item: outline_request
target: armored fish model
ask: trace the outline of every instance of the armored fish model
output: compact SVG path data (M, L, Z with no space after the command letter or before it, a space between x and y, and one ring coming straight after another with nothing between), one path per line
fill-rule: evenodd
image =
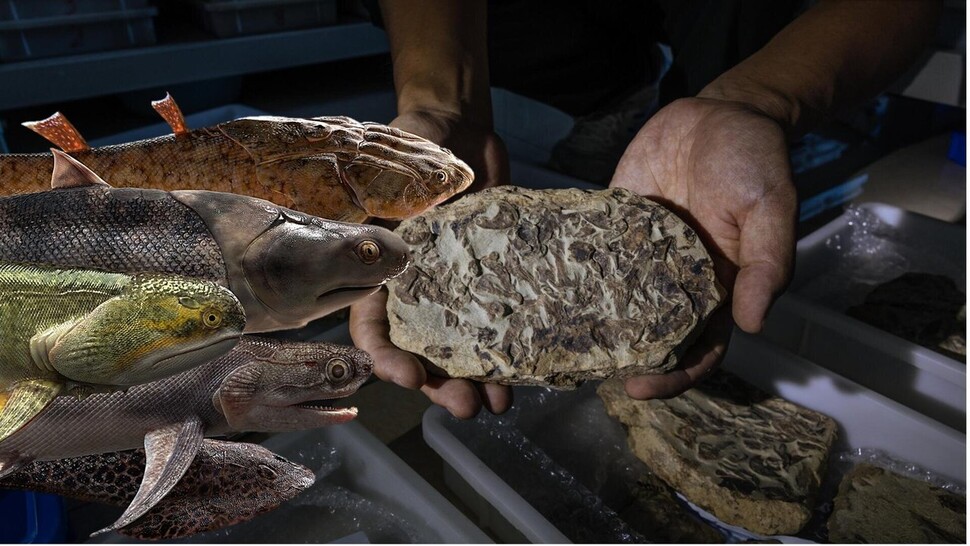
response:
M289 461L256 444L205 439L185 474L168 495L131 524L118 530L121 534L138 539L157 540L181 538L247 521L280 505L311 486L315 478L313 472L301 465ZM138 449L49 461L37 461L0 480L0 488L30 490L56 494L83 501L126 507L133 500L138 490L146 463L145 450Z
M335 408L332 401L352 394L370 375L373 364L369 354L354 348L322 343L290 342L247 336L226 356L167 379L131 388L126 393L96 394L83 399L59 398L21 430L0 443L0 477L11 474L32 461L51 460L144 447L147 460L144 480L126 513L104 531L123 528L153 507L175 486L191 464L205 436L218 436L240 431L279 432L308 429L349 421L358 414L355 408Z
M162 275L130 275L14 264L0 264L0 443L32 419L58 395L126 387L171 376L229 352L242 334L245 318L241 305L229 290L207 281Z
M257 197L323 218L358 223L370 218L401 219L413 216L469 187L474 177L470 168L446 149L415 135L377 123L360 123L348 117L322 117L310 119L263 116L241 118L203 129L188 130L176 103L168 96L152 104L173 129L173 134L129 143L92 149L65 117L59 113L43 121L24 124L86 164L115 185L166 190L192 189L231 192ZM51 163L50 154L0 154L0 193L10 194L40 191L46 185Z
M215 282L232 290L241 302L247 317L246 332L254 332L298 328L379 289L387 280L403 272L409 262L407 246L397 235L380 227L329 221L281 207L261 199L226 193L197 190L173 191L111 187L90 169L61 151L54 151L54 170L49 183L54 190L0 198L0 261L43 264L126 273L147 271L183 275Z

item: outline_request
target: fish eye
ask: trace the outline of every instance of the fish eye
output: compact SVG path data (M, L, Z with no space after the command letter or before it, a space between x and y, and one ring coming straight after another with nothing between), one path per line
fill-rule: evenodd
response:
M371 240L365 240L356 246L356 252L362 261L366 264L371 264L377 261L380 257L381 251L377 243Z
M448 179L448 176L446 172L442 170L437 170L432 174L439 183L446 183Z
M257 474L263 479L269 481L273 481L277 479L278 473L272 468L266 464L260 463L256 468Z
M214 309L210 308L204 311L202 315L202 320L204 325L208 328L216 328L221 324L222 320L222 316L220 312Z
M326 373L330 380L339 383L347 380L350 376L351 369L349 364L342 358L337 357L330 360L327 364L326 369Z

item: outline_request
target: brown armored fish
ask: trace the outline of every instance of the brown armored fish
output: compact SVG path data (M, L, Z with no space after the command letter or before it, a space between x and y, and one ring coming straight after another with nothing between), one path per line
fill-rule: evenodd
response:
M119 145L91 148L70 122L59 112L42 121L24 124L114 183L132 187L168 190L193 189L229 192L252 196L323 218L360 224L369 217L397 220L414 216L467 188L474 178L470 168L446 149L413 134L376 123L361 123L347 117L291 118L267 116L247 117L204 128L188 131L181 113L170 95L152 104L173 129L173 134ZM0 195L42 191L49 183L52 161L50 154L0 154Z

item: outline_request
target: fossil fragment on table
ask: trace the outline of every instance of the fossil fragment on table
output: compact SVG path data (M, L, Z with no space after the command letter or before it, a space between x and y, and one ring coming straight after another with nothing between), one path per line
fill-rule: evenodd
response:
M762 392L725 371L716 371L696 387L675 398L664 400L634 400L626 395L620 381L606 381L597 389L609 414L627 426L630 447L656 474L691 501L726 522L763 535L793 534L807 523L823 474L829 451L836 438L836 424L829 417Z
M961 361L966 361L965 335L966 327L965 310L966 296L949 277L934 274L910 272L875 287L866 297L864 303L847 309L847 314L883 330Z
M668 543L726 543L725 537L711 526L703 522L677 499L673 490L664 482L652 474L645 474L630 486L632 499L630 504L621 510L621 517L635 530L652 541Z
M834 509L828 521L829 539L835 543L966 543L966 498L926 482L902 476L869 464L860 464L851 470L843 479L834 502Z
M509 384L534 384L570 387L589 379L669 371L721 301L724 292L715 279L712 262L695 232L666 208L626 190L533 190L503 186L471 195L402 223L396 231L412 248L414 266L390 286L388 309L392 341L401 348L426 356L444 375Z

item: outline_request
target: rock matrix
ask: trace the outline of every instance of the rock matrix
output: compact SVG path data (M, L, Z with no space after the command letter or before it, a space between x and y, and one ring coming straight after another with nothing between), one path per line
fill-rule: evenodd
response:
M840 485L828 523L830 542L837 543L966 543L966 498L925 482L901 476L870 464L860 464L847 474Z
M836 438L836 423L828 417L763 392L727 372L717 370L698 386L677 397L666 400L634 400L627 396L620 381L605 381L597 390L610 414L626 426L631 450L662 479L687 498L725 522L762 535L794 534L808 522L830 449Z
M442 375L499 383L572 387L589 379L670 371L722 299L724 292L715 279L712 261L695 232L666 208L626 190L531 190L508 186L476 193L403 222L396 231L412 247L413 263L405 274L389 284L388 313L391 339L397 346L426 357Z

